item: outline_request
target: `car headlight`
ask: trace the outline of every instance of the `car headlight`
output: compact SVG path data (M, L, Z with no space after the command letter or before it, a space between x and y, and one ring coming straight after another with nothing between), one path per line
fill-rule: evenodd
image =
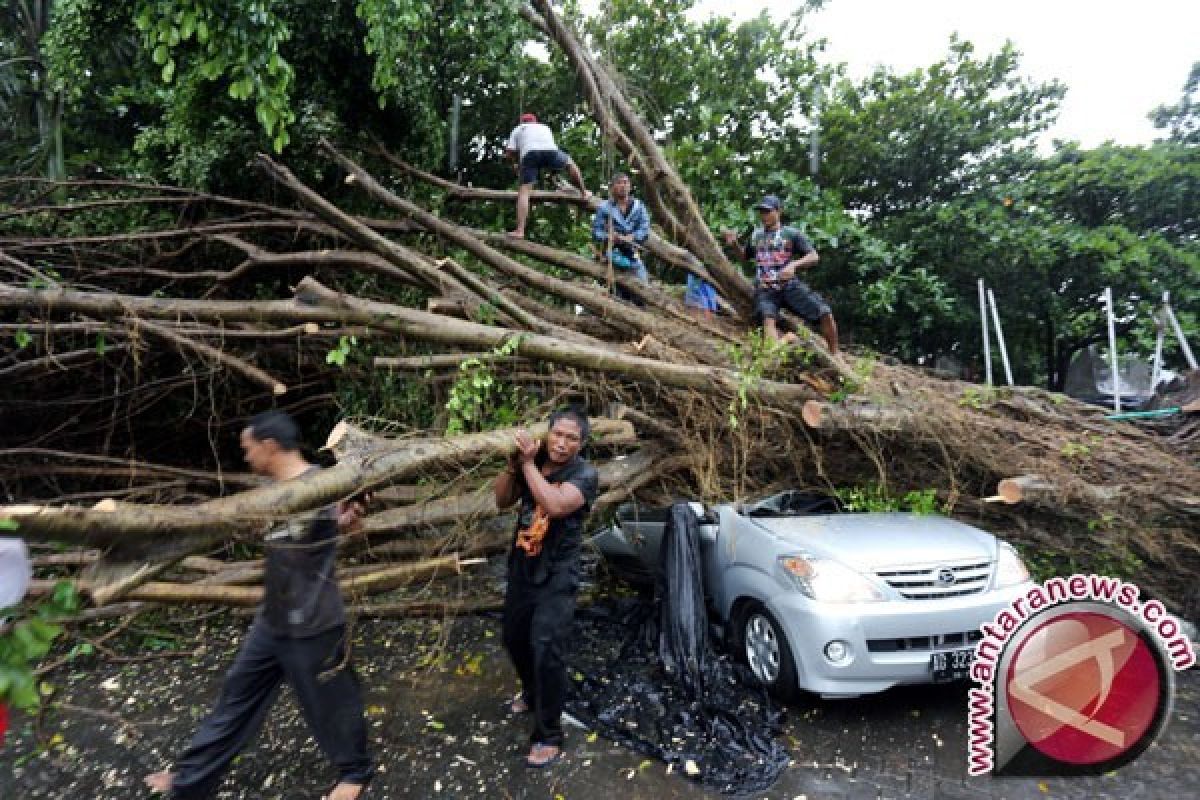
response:
M783 571L804 594L816 601L834 604L844 604L882 601L886 599L878 588L863 575L835 561L801 555L781 556L778 562Z
M1000 589L1025 582L1030 579L1030 573L1021 560L1015 549L1010 545L1004 542L998 542L996 568L993 583L993 589Z

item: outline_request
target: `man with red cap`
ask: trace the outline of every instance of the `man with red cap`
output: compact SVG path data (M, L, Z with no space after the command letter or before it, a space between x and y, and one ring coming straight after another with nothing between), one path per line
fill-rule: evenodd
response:
M510 234L519 238L524 238L533 187L542 169L559 170L566 169L571 179L585 199L590 196L578 167L567 153L557 147L553 134L548 126L538 122L533 113L523 113L520 117L520 123L511 133L506 145L506 155L513 163L519 177L516 227Z

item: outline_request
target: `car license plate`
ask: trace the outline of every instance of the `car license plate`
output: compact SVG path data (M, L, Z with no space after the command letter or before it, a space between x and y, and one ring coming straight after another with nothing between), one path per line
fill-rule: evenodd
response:
M944 682L964 679L968 677L974 654L974 649L964 649L934 653L930 655L930 665L933 682Z

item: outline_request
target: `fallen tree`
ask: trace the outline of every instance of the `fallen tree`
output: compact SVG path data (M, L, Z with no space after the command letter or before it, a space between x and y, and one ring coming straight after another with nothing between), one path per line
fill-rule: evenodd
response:
M657 224L648 257L714 282L735 311L714 321L694 319L670 286L612 279L647 304L640 308L610 297L606 267L550 244L516 240L452 216L460 204L513 201L511 192L457 186L376 148L377 164L327 142L323 150L357 202L375 202L378 216L354 215L265 155L255 163L299 208L245 203L169 187L99 184L73 186L86 195L67 205L18 208L13 218L87 218L123 204L147 211L148 229L95 235L0 237L0 328L24 344L0 356L0 405L23 424L0 433L5 518L30 542L65 543L96 551L39 568L76 577L96 601L235 602L262 571L247 555L262 529L372 487L384 499L341 549L351 578L446 554L486 555L504 547L511 523L490 504L488 486L518 424L542 421L550 410L570 402L596 418L592 456L605 477L602 510L630 498L651 504L682 495L712 502L747 498L787 485L824 491L869 484L888 497L933 488L948 512L1044 552L1143 565L1132 578L1185 613L1196 611L1190 578L1200 561L1196 540L1196 426L1186 414L1152 432L1103 419L1103 411L1035 390L987 388L943 379L863 353L833 358L818 341L782 348L748 336L748 282L723 254L697 206L613 77L542 0L524 13L568 55L601 131L640 171ZM321 434L352 410L325 452L337 462L313 476L267 487L238 464L236 435L251 414L269 406L291 410ZM457 199L439 206L402 193L383 171L390 169ZM545 192L537 202L595 208L573 192ZM195 219L182 226L174 213L185 196ZM225 566L195 577L199 555ZM425 600L402 600L389 608L417 611Z

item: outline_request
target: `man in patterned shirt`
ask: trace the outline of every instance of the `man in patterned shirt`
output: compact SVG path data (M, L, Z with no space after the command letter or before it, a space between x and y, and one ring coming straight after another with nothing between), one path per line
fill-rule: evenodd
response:
M817 326L830 351L835 354L838 349L837 327L830 308L823 298L797 277L798 271L814 268L820 257L806 237L795 228L781 224L781 202L777 196L767 195L755 207L763 224L755 229L746 245L735 254L756 264L755 298L755 314L762 319L764 329L769 337L789 342L797 340L795 334L789 333L781 337L778 328L780 309L787 308L810 324ZM726 230L723 234L727 250L734 250L738 244L735 232Z

